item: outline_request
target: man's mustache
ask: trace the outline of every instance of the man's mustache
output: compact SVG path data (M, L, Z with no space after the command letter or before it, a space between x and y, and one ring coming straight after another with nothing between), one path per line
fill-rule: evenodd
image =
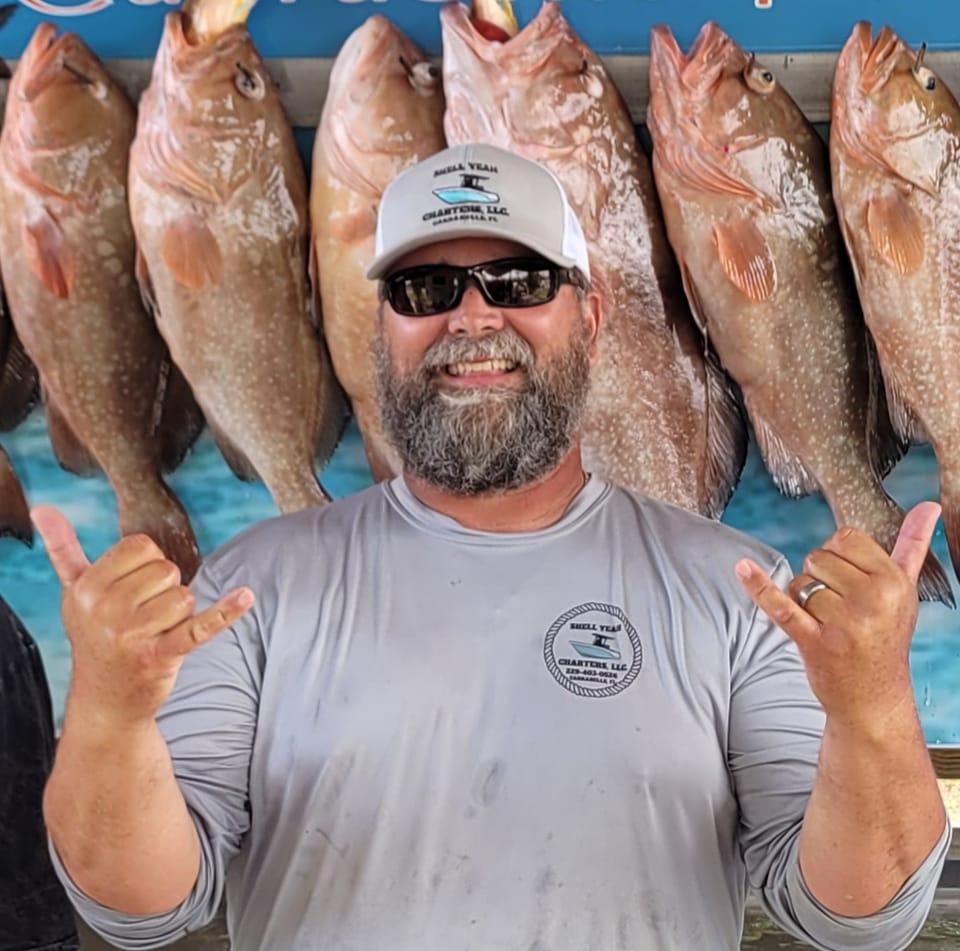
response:
M511 361L523 367L530 367L534 362L532 349L527 342L513 333L500 333L489 337L475 338L444 338L428 350L421 365L426 370L440 369L454 363L501 359Z

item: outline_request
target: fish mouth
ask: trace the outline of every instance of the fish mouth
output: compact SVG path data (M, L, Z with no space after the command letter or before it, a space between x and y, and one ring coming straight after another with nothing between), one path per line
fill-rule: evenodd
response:
M53 24L45 22L38 26L24 54L26 68L19 89L19 96L28 102L33 102L62 77L65 71L73 75L76 81L89 84L94 83L94 77L88 76L82 71L82 65L87 58L77 37L69 32L58 36L57 28Z
M168 13L165 19L163 44L168 52L170 62L177 74L186 78L198 73L210 72L212 65L222 60L229 62L231 71L234 67L232 58L239 50L249 46L249 35L244 24L236 24L214 38L194 41L188 35L186 18L181 10Z
M688 89L703 94L709 93L717 84L728 66L733 65L739 67L746 66L746 57L728 35L713 21L708 21L701 29L688 54L686 64L681 73L681 79Z
M875 40L872 40L872 29L870 23L858 23L854 35L861 53L861 69L859 83L862 93L871 94L884 86L890 78L897 65L900 51L906 48L902 41L889 27L885 26L881 29Z
M679 79L687 63L687 59L670 28L662 23L652 26L650 37L650 72L657 74L658 79L665 81L670 77L675 80Z
M571 31L562 14L559 3L554 0L545 0L534 18L519 30L515 36L505 40L492 40L482 34L473 22L467 8L458 2L446 3L441 9L440 15L444 46L449 42L457 40L467 46L480 58L488 62L497 63L505 51L509 51L512 71L528 72L533 70L549 56Z

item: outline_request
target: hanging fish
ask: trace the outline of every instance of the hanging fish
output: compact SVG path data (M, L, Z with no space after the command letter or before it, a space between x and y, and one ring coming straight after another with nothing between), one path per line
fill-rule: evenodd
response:
M960 575L960 402L957 395L960 335L960 106L940 77L924 64L925 47L915 52L886 27L874 40L869 23L858 23L844 48L835 75L830 148L834 195L868 325L876 343L893 422L904 442L931 442L938 462L945 531L955 571Z
M159 474L178 465L202 428L202 417L183 379L172 369L166 347L141 303L134 275L135 248L127 204L127 160L135 122L134 109L93 53L72 33L60 35L51 23L40 24L19 62L9 92L0 147L0 264L14 324L25 349L39 370L53 449L64 468L83 475L102 469L116 494L122 534L146 532L189 579L200 559L188 517Z
M471 11L452 3L441 10L447 141L452 145L473 141L492 143L543 163L560 178L588 239L595 281L605 292L604 321L584 419L582 448L586 467L603 478L636 491L717 518L722 513L742 470L747 443L745 423L736 393L723 371L704 352L704 343L692 319L663 227L648 161L639 148L630 114L599 58L576 36L555 2L545 2L534 20L506 41L490 40L477 25L494 23L509 34L508 0L480 0Z
M364 276L373 254L378 205L384 189L400 171L443 148L443 99L440 70L426 60L414 44L382 16L372 16L347 39L334 64L314 150L311 201L314 285L322 301L323 325L337 377L350 398L374 478L383 479L400 473L400 460L383 433L377 399L371 344L376 331L377 287Z
M246 2L223 32L191 40L191 24L223 6L218 0L198 0L184 13L168 14L151 82L142 99L130 166L130 203L139 250L138 277L175 362L189 382L225 459L240 478L263 480L281 511L288 512L323 503L329 499L316 480L315 463L325 464L341 435L346 404L335 380L321 335L311 319L307 267L308 203L304 171L279 95L239 16L252 6Z
M781 491L796 497L820 489L839 523L857 526L891 551L904 514L880 483L904 449L890 426L876 373L871 380L869 343L845 258L831 198L825 145L770 70L744 51L714 23L704 25L688 56L683 54L668 28L656 26L652 32L649 123L654 142L654 170L670 239L679 261L690 303L728 371L741 387L766 465ZM941 566L931 554L919 582L922 597L952 603L949 584Z

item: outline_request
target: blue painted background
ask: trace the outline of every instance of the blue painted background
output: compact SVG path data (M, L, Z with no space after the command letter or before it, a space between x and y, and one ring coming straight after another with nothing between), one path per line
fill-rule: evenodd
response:
M654 23L667 22L686 46L706 19L715 19L745 47L756 50L838 50L858 18L869 18L878 24L885 21L911 43L927 42L931 47L960 47L960 4L955 0L925 0L921 4L894 0L863 0L859 4L834 0L772 0L772 8L758 11L750 0L564 0L564 12L583 38L600 53L647 51L649 29ZM440 52L439 5L435 0L261 0L249 19L251 30L264 56L334 56L349 33L373 12L384 13L430 53ZM55 11L58 21L81 34L102 57L150 57L156 50L164 14L179 4L159 0L20 0L22 8L0 34L0 56L17 57L42 15L30 7ZM539 0L516 0L515 7L520 24L527 23L539 7ZM82 12L109 2L100 12Z

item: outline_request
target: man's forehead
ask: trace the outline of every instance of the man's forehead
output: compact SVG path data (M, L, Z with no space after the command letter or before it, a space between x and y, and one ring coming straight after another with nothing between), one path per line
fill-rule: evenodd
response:
M532 255L537 254L529 248L519 243L499 238L477 237L479 238L463 238L441 241L420 247L399 259L390 269L394 270L427 264L452 264L464 266L505 257Z

